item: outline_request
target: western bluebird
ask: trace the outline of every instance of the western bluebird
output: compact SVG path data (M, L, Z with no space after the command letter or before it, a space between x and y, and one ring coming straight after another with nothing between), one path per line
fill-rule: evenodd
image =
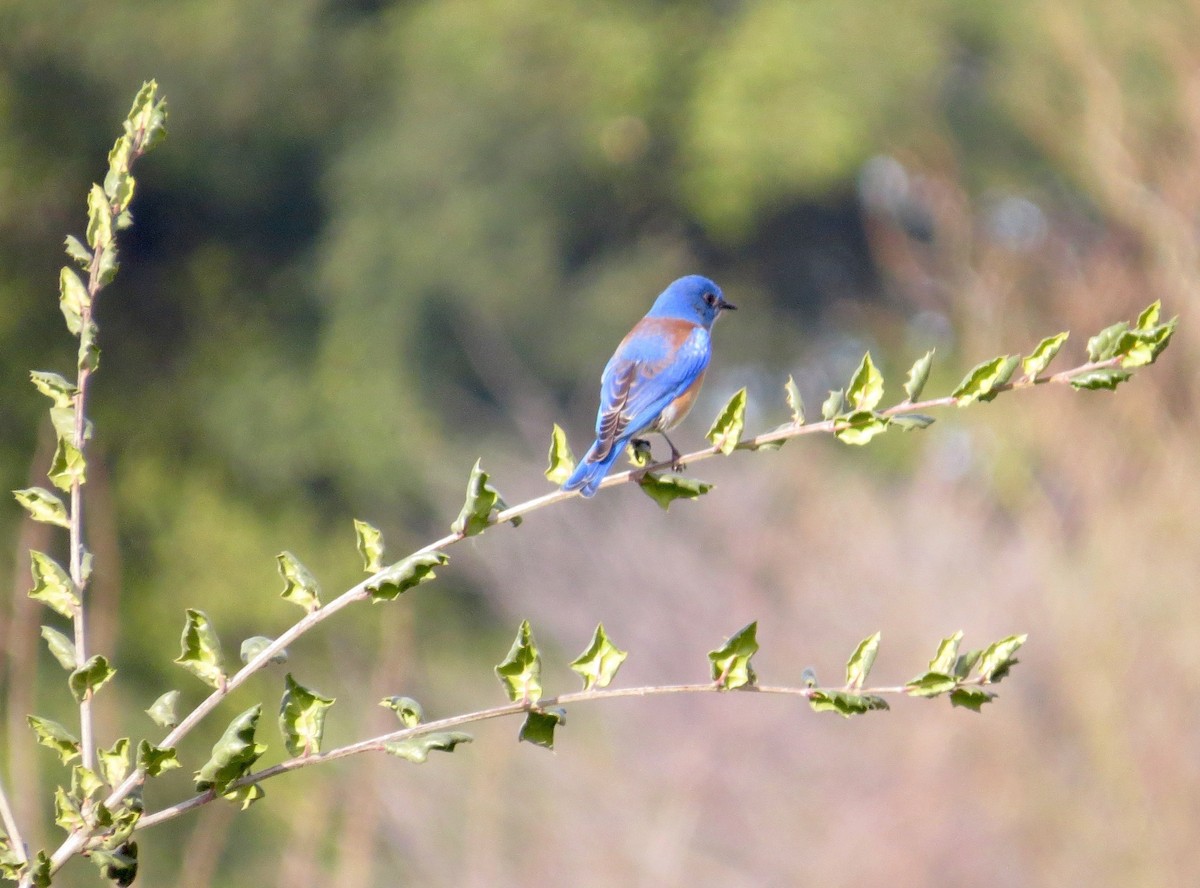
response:
M596 439L561 489L569 491L578 490L585 498L593 496L611 466L634 437L643 432L660 432L671 448L673 464L681 456L665 432L683 420L697 398L711 354L711 327L722 310L737 308L724 300L721 288L705 277L693 275L676 279L658 297L649 311L626 335L607 364L601 378L600 404L596 424Z

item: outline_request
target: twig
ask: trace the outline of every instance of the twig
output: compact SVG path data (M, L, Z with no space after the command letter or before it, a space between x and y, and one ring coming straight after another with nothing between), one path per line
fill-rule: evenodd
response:
M28 863L28 853L6 793L0 783L0 816L11 847L21 863Z

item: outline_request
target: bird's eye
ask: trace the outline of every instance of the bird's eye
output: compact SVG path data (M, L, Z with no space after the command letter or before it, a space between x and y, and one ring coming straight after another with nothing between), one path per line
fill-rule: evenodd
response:
M714 293L710 292L706 292L703 298L707 305L712 306L716 305L716 297Z

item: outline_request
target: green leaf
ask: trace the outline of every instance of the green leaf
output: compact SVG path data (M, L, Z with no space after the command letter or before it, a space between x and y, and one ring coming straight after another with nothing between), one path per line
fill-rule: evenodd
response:
M886 431L890 422L889 418L877 413L867 410L857 410L849 414L838 418L834 436L846 444L860 446L867 444L876 436Z
M95 371L99 364L100 350L97 344L98 338L98 328L94 322L86 323L80 333L80 344L78 350L77 366L81 371L86 368L90 371Z
M831 390L822 405L821 409L821 413L824 420L830 420L842 413L845 406L845 396L843 390Z
M1089 339L1087 346L1088 357L1093 363L1114 357L1117 353L1117 347L1121 338L1129 329L1127 322L1122 321L1108 327Z
M173 661L187 670L207 684L215 688L223 687L227 678L221 666L222 653L220 641L207 616L201 611L189 608L186 612L186 622L181 638L181 655Z
M285 678L285 691L281 701L278 722L288 752L294 756L305 756L320 752L327 711L335 701L297 683L289 672Z
M654 462L651 444L647 439L639 438L635 438L627 445L626 452L632 465L638 468L646 467Z
M78 763L72 768L71 781L71 794L73 798L80 800L90 800L105 783L90 769ZM104 751L98 749L98 753Z
M132 885L138 873L138 847L136 842L126 842L113 849L97 848L89 851L89 858L99 869L102 876L115 884L119 888L125 888Z
M12 491L19 504L24 508L34 520L59 526L65 528L69 528L70 522L65 505L55 494L41 487L35 487Z
M80 742L67 729L57 722L31 715L26 720L35 733L38 743L55 751L63 764L69 764L76 758L80 756Z
M1057 354L1069 336L1069 331L1065 331L1043 339L1028 356L1022 360L1022 375L1029 380L1034 380L1042 374Z
M1123 334L1117 344L1116 353L1122 356L1120 366L1124 368L1135 368L1153 363L1161 352L1167 345L1177 325L1178 317L1166 323L1149 329L1134 329Z
M995 695L987 691L977 688L957 688L950 693L950 701L952 706L966 708L979 713L983 705L991 701Z
M584 690L607 687L619 668L628 656L627 652L619 649L610 642L602 624L597 625L588 648L570 663L570 668L582 678Z
M710 483L676 473L646 473L638 482L640 488L664 510L668 510L671 503L677 499L695 499L711 490L714 486Z
M93 251L102 246L107 250L112 244L113 235L112 226L112 209L107 196L101 186L94 183L87 199L88 211L88 223L86 231L87 242Z
M964 654L960 654L956 659L952 673L957 679L964 680L968 677L983 653L981 650L970 650Z
M789 374L785 387L785 397L787 405L791 413L792 420L792 424L796 426L802 426L805 422L804 408L802 396L794 380L793 376Z
M402 724L406 727L414 727L422 721L424 716L422 707L416 700L405 696L391 696L381 700L379 705L392 710Z
M82 453L68 438L60 437L57 441L55 454L52 459L51 466L47 474L54 486L64 491L70 491L74 482L78 481L81 485L86 482L86 461Z
M8 837L0 832L0 877L9 881L18 882L25 868L25 863L21 856L17 854Z
M383 564L384 545L381 531L369 523L358 519L354 519L357 548L363 560L365 572L372 574L380 570Z
M990 386L990 390L979 396L978 401L983 402L991 402L1000 392L1000 387L1009 384L1016 370L1021 363L1019 355L1010 355L1005 358Z
M868 676L877 654L881 637L881 632L877 632L860 642L860 643L846 664L846 688L853 690L860 689Z
M229 791L229 785L246 774L268 747L255 742L255 732L262 707L260 703L239 714L229 725L222 736L213 747L210 758L195 775L195 784L197 791L202 792L211 789L222 795Z
M39 850L31 865L30 877L33 888L50 888L51 884L51 861L45 850Z
M103 655L94 655L72 672L68 680L69 686L78 703L82 702L89 694L94 695L96 691L110 680L116 671Z
M90 310L91 299L83 282L78 273L69 266L64 266L60 272L60 308L69 331L72 335L79 336L83 328L83 318L84 312Z
M452 532L464 536L472 536L483 532L490 523L493 511L506 509L506 504L500 494L489 482L489 474L481 469L481 461L477 460L473 467L468 483L465 502L458 516L451 527ZM518 526L521 518L511 520L514 526Z
M141 740L138 745L137 758L138 767L150 777L157 777L168 771L181 767L174 747L160 747L152 744L146 740ZM215 756L220 743L213 750Z
M566 724L566 714L564 708L557 707L544 710L534 709L529 711L518 735L519 741L526 742L549 749L553 749L554 741L554 731L557 726Z
M38 391L52 400L56 408L73 408L73 400L78 391L77 386L61 375L50 371L35 371L30 371L31 380ZM73 437L74 415L72 411L70 415L70 432L66 437Z
M853 376L846 391L846 397L853 409L857 411L872 411L881 400L884 392L884 379L872 361L870 353L868 351L864 356Z
M722 646L708 653L713 681L722 689L732 690L756 683L756 675L750 663L752 657L760 649L756 639L757 622L755 621L742 628L728 639Z
M557 423L553 425L551 442L548 455L548 466L544 473L546 478L555 485L561 485L568 479L575 466L577 461L570 447L566 434Z
M434 568L448 563L449 557L442 552L437 551L411 555L387 568L367 583L366 588L373 603L395 600L402 593L428 580L434 579L436 575Z
M385 750L388 754L394 755L415 763L424 763L431 751L453 752L458 744L472 742L473 738L470 734L457 731L433 733L386 743Z
M284 551L277 554L278 570L285 582L285 587L281 593L281 597L302 607L310 613L318 609L321 605L319 598L320 594L320 586L313 574L290 552Z
M1136 324L1136 329L1141 330L1148 330L1156 326L1160 317L1161 305L1161 300L1156 300L1139 314Z
M130 772L131 766L129 737L125 737L116 741L110 749L98 748L97 755L98 765L103 782L111 787L115 787L123 781Z
M978 675L986 682L997 682L1006 676L1011 666L1017 662L1014 658L1015 653L1024 643L1027 639L1026 633L1007 637L992 644L982 654L977 665Z
M930 349L912 365L908 372L904 387L909 402L916 402L922 393L930 374L933 357L936 349Z
M158 726L169 729L174 728L178 723L177 708L180 695L179 690L171 690L159 696L145 712Z
M1121 383L1129 379L1132 375L1132 371L1110 367L1106 367L1086 372L1070 379L1070 385L1077 390L1098 390L1102 389L1113 390Z
M41 602L60 614L68 618L73 618L78 611L80 603L74 583L60 565L44 553L30 549L31 569L34 586L29 593L29 597Z
M240 810L244 811L249 808L251 804L265 797L265 790L258 784L247 784L222 794L223 798L236 804Z
M240 647L240 658L243 663L248 663L274 642L274 639L264 636L253 636L244 640ZM287 662L288 656L286 649L281 649L269 658L270 663L280 665Z
M55 824L68 833L85 826L85 822L82 813L79 801L71 797L69 793L62 786L56 788L54 799L54 820Z
M62 633L49 626L41 626L41 635L46 641L51 653L65 670L74 671L78 665L76 648L73 642Z
M934 657L928 664L928 671L945 675L952 675L958 660L958 649L964 633L960 630L951 636L943 639L939 644Z
M933 697L949 692L956 687L958 680L952 676L933 671L929 671L908 682L905 686L905 692L911 696L926 697Z
M85 268L89 266L92 260L92 253L79 239L69 234L65 239L65 253L80 266Z
M167 116L166 99L158 99L158 83L152 79L144 83L135 99L124 126L125 133L135 147L144 152L152 151L166 136L165 123Z
M1006 370L1010 376L1016 365L1010 364L1010 356L1002 355L977 365L966 375L951 395L960 407L967 406L991 392L994 386L1001 384L998 381Z
M540 699L542 688L540 681L541 660L531 631L529 620L524 620L521 625L516 638L506 659L494 668L495 673L502 684L510 700L533 703Z
M809 702L812 709L817 712L835 712L847 718L875 710L888 710L889 706L883 698L876 695L865 695L833 690L813 690L809 696Z
M705 437L718 450L725 455L729 455L737 446L741 439L744 429L747 400L747 390L743 387L732 396L715 418Z
M924 429L933 424L935 422L935 418L927 415L915 414L906 414L896 415L889 418L889 425L896 427L904 431L919 430Z

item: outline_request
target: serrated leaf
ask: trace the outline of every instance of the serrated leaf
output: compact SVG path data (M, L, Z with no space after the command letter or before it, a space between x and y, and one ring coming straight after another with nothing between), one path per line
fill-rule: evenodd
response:
M852 408L856 411L872 411L881 400L884 392L884 379L874 364L869 351L864 356L853 376L846 390L846 398Z
M610 642L602 624L597 625L588 648L570 663L570 668L582 678L584 690L607 687L619 668L628 656L627 652L619 649Z
M1025 378L1031 380L1038 378L1046 369L1069 337L1069 331L1064 331L1052 336L1044 338L1027 357L1022 360L1022 373Z
M846 688L853 690L860 689L868 676L878 652L882 632L877 632L861 641L847 662L846 667Z
M86 287L77 272L69 266L64 266L60 272L60 308L69 332L77 337L83 329L83 314L90 309L91 300Z
M552 437L548 454L548 465L544 473L546 478L555 485L561 485L567 480L574 469L577 461L571 449L565 431L555 422L552 431Z
M935 418L927 415L913 413L896 415L889 418L889 426L894 426L904 431L919 430L924 429L931 425L935 422Z
M80 370L94 371L99 367L100 350L98 346L98 328L94 322L86 323L80 333L80 343L77 354L77 365Z
M964 633L960 630L950 636L943 639L939 644L934 657L928 662L928 671L948 675L953 674L958 658L958 649Z
M678 499L695 499L709 492L714 486L710 483L676 473L646 473L638 482L640 489L665 510L669 510L670 504Z
M99 869L102 876L115 884L119 888L127 888L133 884L138 873L138 847L136 842L126 842L113 849L97 848L89 851L89 858Z
M414 727L422 722L424 716L423 709L418 701L406 696L391 696L381 700L379 705L392 710L402 724L406 727Z
M29 597L41 602L63 616L73 618L80 606L79 598L73 582L60 565L44 553L30 549L31 569L34 586L29 593Z
M978 401L983 402L991 402L1000 392L1000 387L1008 385L1021 362L1019 355L1009 355L1004 360L991 383L989 391L979 396Z
M110 246L113 238L112 223L112 210L108 198L100 184L93 184L87 199L88 215L88 222L86 232L87 242L94 252L101 245L107 250Z
M62 633L49 626L41 626L41 635L46 641L51 653L63 668L69 671L73 671L78 667L76 648L73 641Z
M809 702L812 709L817 712L835 712L847 718L874 710L889 710L889 706L883 698L876 695L865 695L833 690L815 690L809 696Z
M997 381L1007 371L1010 376L1016 365L1011 363L1010 356L1002 355L979 364L972 368L952 393L951 397L956 399L957 406L964 407L989 394L996 385L1003 384Z
M909 681L905 686L905 691L909 696L928 697L938 696L954 689L958 683L955 677L937 672L930 671Z
M211 789L222 795L228 791L229 785L246 774L268 747L255 742L255 732L262 708L261 704L256 704L242 713L233 720L212 749L210 758L195 775L195 784L197 791L202 792Z
M297 683L289 672L285 678L285 691L281 701L278 722L288 752L293 756L308 755L320 752L327 712L336 700L331 697L326 697Z
M167 771L181 767L174 747L160 747L152 744L146 740L141 740L138 745L137 758L138 768L142 770L150 777L156 777ZM215 757L217 748L221 745L220 741L213 751Z
M976 688L957 688L950 693L950 701L952 706L966 708L979 713L983 705L991 701L995 695L987 691Z
M94 771L78 763L72 768L71 779L71 796L78 800L89 800L104 786L104 782Z
M845 405L845 395L843 390L831 390L826 399L822 404L821 413L824 420L830 420L839 415L843 412Z
M55 407L62 408L73 408L73 400L78 391L77 386L56 372L35 370L30 372L30 378L37 390L53 401ZM73 436L74 416L73 411L70 415L70 432L68 436Z
M755 683L757 678L750 661L759 648L756 638L757 623L755 620L735 633L720 647L708 653L712 680L725 690L732 690Z
M54 795L54 822L58 826L69 833L85 825L79 802L70 795L64 787L58 786Z
M92 253L79 239L72 235L68 235L65 239L64 245L66 254L79 265L85 268L92 262Z
M386 743L385 750L388 754L394 755L415 763L424 763L431 751L453 752L458 744L472 742L473 738L470 734L457 731L433 733Z
M54 486L63 491L70 491L76 481L81 484L86 483L86 460L82 453L69 439L61 437L57 440L55 453L52 459L51 466L47 474Z
M1122 321L1108 327L1089 339L1087 346L1088 358L1093 362L1102 361L1115 356L1118 342L1129 329L1127 322Z
M240 658L243 663L248 663L256 657L269 646L274 643L274 639L264 636L253 636L244 640L240 647ZM286 663L288 659L288 654L286 648L278 651L269 658L270 663L278 665Z
M565 709L558 707L543 710L535 709L529 711L521 728L518 737L519 741L526 742L549 749L553 749L555 727L566 724Z
M1115 350L1121 357L1120 366L1124 368L1135 368L1153 363L1168 343L1176 327L1179 318L1175 318L1165 324L1147 329L1136 329L1126 332L1120 337Z
M1113 390L1121 383L1127 381L1132 375L1132 371L1110 367L1106 367L1086 372L1070 379L1070 385L1077 390L1098 390L1102 389Z
M365 586L373 603L395 600L399 595L420 584L436 577L435 568L448 563L449 557L442 552L437 551L410 555L381 572Z
M958 656L955 662L952 674L959 679L966 679L974 668L983 652L980 650L970 650L965 653Z
M186 622L181 638L181 655L173 661L187 670L207 684L215 688L223 687L227 678L221 666L222 651L220 641L207 616L201 611L189 608L186 612Z
M540 698L542 691L540 680L541 660L531 631L529 620L524 620L521 625L516 638L505 660L494 668L495 674L502 684L510 700L534 703Z
M468 482L466 497L462 509L451 527L452 532L466 536L473 536L481 533L490 525L492 512L505 509L507 505L503 498L489 480L489 475L481 467L481 460L477 460L473 467ZM523 519L519 517L510 520L514 527L519 526Z
M69 528L70 523L65 504L53 493L41 487L34 487L12 491L19 504L25 509L34 520L59 526L65 528Z
M922 393L930 375L932 360L936 350L930 349L912 365L908 372L904 386L908 401L913 402L917 401Z
M158 726L169 729L174 728L178 723L177 709L180 696L179 690L171 690L159 696L145 712Z
M715 418L705 438L724 455L728 455L737 447L744 430L747 392L744 386L732 396Z
M858 410L837 419L837 426L834 433L838 440L849 445L861 446L867 444L876 436L886 431L891 420L883 415L866 410Z
M44 850L39 850L30 865L29 879L33 888L51 888L51 859Z
M1161 308L1161 300L1156 300L1140 313L1137 320L1136 328L1140 330L1149 330L1158 324Z
M793 425L799 426L803 425L805 421L803 400L800 392L792 376L793 375L789 375L785 387L785 397L787 405L791 413Z
M365 572L372 574L381 569L384 549L384 545L381 531L369 523L358 519L354 519L354 525L356 536L356 544L364 565Z
M130 740L127 736L116 741L110 749L97 748L97 762L103 782L111 787L115 787L123 781L130 772L131 768L130 749Z
M285 581L285 586L281 593L281 597L304 608L310 613L320 608L320 586L314 575L290 551L283 551L276 556L279 573Z
M55 751L63 764L69 764L76 758L80 756L80 742L64 726L52 720L31 715L26 717L28 723L35 733L38 743Z
M78 703L82 701L90 694L94 695L96 691L110 680L116 671L103 655L94 655L72 672L67 682Z
M165 123L167 116L167 100L158 98L158 83L152 79L144 83L134 101L124 126L125 134L135 146L146 152L154 149L166 136Z
M1027 639L1027 634L1009 636L994 643L984 650L976 666L978 674L982 680L997 682L1007 674L1009 667L1015 663L1014 655Z
M254 803L266 796L265 790L259 784L254 783L242 786L222 794L223 798L237 805L240 811L245 811Z

